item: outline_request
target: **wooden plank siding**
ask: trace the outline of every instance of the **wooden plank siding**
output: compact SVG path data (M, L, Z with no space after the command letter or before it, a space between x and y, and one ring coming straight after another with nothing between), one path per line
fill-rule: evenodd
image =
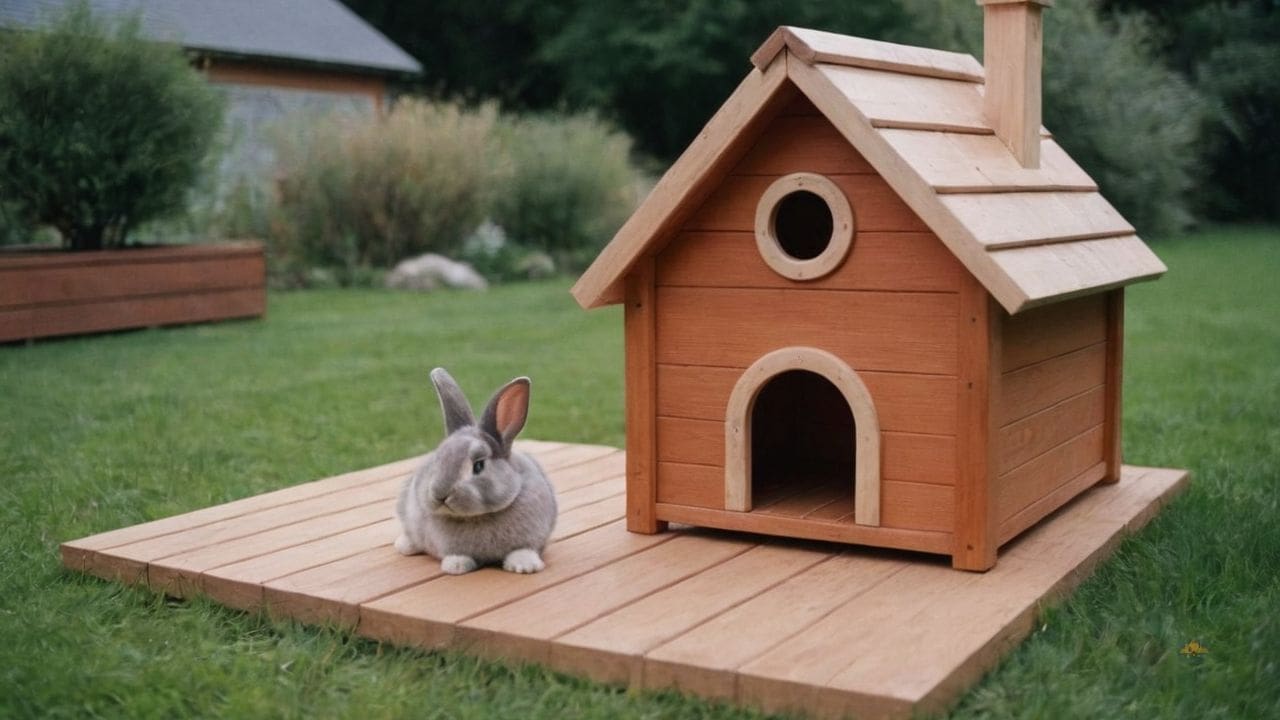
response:
M73 253L41 252L0 252L0 342L124 329L260 316L266 311L265 258L262 246L254 243L228 243L224 244L137 248Z
M942 485L953 485L955 480L955 439L953 435L924 434L882 431L883 479ZM660 456L663 461L687 464L721 466L725 451L723 419L695 419L659 416L657 424L658 446L662 448Z
M843 191L853 204L859 231L916 232L930 232L928 226L913 213L892 189L879 176L863 174L826 174ZM752 230L758 200L763 191L780 175L730 175L684 225L683 230Z
M386 79L382 76L359 72L344 71L330 68L281 67L277 64L248 59L209 58L203 68L207 78L211 83L250 86L260 86L318 92L366 98L377 113L383 112L386 93Z
M956 371L955 327L956 303L954 294L934 293L845 292L808 290L659 287L657 293L657 362L666 364L746 367L769 351L788 346L811 346L832 352L858 371L866 370L952 376Z
M1107 400L1116 383L1109 375L1110 340L1108 336L1109 298L1103 294L1075 299L1005 317L1000 399L998 406L999 423L995 498L1001 543L1006 541L1102 478L1105 468Z
M719 511L724 509L725 414L732 388L746 368L773 349L809 345L834 353L858 372L874 401L882 432L881 525L887 529L950 532L955 478L957 291L967 276L961 265L827 120L802 97L784 107L727 176L656 256L656 453L659 506ZM849 256L833 273L812 281L796 282L773 271L760 256L754 234L756 205L764 190L779 177L792 172L818 172L831 178L850 200L857 229ZM760 512L776 514L793 506L823 520L851 522L851 495L847 508L838 501L794 499Z
M834 273L804 283L804 288L819 290L904 291L917 292L955 292L964 270L931 232L884 232L860 230L856 235L848 259ZM794 288L795 282L778 274L768 267L757 252L752 227L741 230L689 231L680 233L661 255L657 269L659 285L669 287Z
M865 371L858 372L874 400L882 432L898 432L931 435L953 435L956 424L956 404L954 394L954 378L949 376ZM660 418L678 418L699 419L722 423L730 394L743 368L658 364L658 382L657 411Z
M194 256L188 259L163 256L131 264L129 273L116 276L104 274L103 269L90 263L71 265L59 264L43 269L19 266L8 272L3 256L0 257L0 308L29 305L65 304L89 301L95 302L147 295L162 295L183 292L240 289L254 286L254 279L262 275L264 265L262 255L228 253L224 255Z

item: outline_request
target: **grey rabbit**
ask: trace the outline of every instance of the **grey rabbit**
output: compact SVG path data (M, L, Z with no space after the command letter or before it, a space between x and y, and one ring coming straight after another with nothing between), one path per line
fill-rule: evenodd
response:
M395 509L402 530L394 548L405 556L424 552L441 560L441 569L448 574L465 574L483 565L501 562L504 569L518 573L536 573L545 567L541 555L558 517L554 489L536 460L511 446L527 420L531 381L526 377L515 378L495 392L478 424L460 387L443 368L435 368L430 374L442 407L447 435L403 486Z

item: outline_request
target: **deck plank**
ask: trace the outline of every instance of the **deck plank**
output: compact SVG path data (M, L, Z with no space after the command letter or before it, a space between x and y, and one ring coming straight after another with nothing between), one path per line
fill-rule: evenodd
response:
M85 565L86 571L104 578L150 583L151 579L149 565L160 559L213 546L229 543L267 531L363 505L389 502L403 478L391 477L355 487L237 516L137 542L97 551ZM175 593L181 588L174 586Z
M267 581L263 585L265 606L272 615L318 624L329 623L354 629L359 621L361 604L425 582L441 575L438 563L428 561L420 556L403 556L396 552L389 542L340 560Z
M334 513L320 514L301 521L278 526L218 542L204 544L185 551L166 555L151 560L148 566L147 583L151 588L175 597L187 597L193 592L202 591L201 578L205 571L329 537L334 534L360 528L386 520L391 516L389 509L392 495L373 499L352 508Z
M643 654L658 645L675 638L708 620L831 557L830 553L814 547L797 547L772 543L757 546L718 565L624 607L557 638L551 653L550 664L557 669L582 675L598 681L642 685Z
M1095 487L1002 548L996 567L983 575L953 570L941 559L926 555L686 529L646 536L625 532L625 453L609 447L523 440L520 447L539 458L557 489L561 511L542 573L518 576L491 567L463 576L443 575L433 557L400 555L393 550L395 493L421 457L350 473L66 543L61 550L66 567L183 595L200 591L231 607L265 609L273 615L313 623L333 623L378 640L428 647L453 647L486 657L538 662L591 678L651 689L670 688L774 711L799 710L818 717L901 717L942 710L1031 630L1039 607L1070 590L1130 532L1136 531L1187 484L1185 471L1125 466L1119 484ZM843 502L834 502L812 511L815 516L846 511Z
M394 519L387 517L375 522L321 537L316 540L286 547L276 551L213 567L202 572L199 579L200 589L211 598L227 606L247 610L255 610L262 606L264 599L263 583L355 555L366 550L383 546L395 536L398 526Z
M907 566L906 561L898 557L869 556L845 552L810 566L797 575L700 626L651 650L645 655L644 684L649 689L675 688L714 698L732 700L736 697L738 668L782 643L832 612L855 596L865 592Z
M453 638L455 624L486 610L499 607L599 568L618 562L635 553L675 539L675 534L655 535L638 535L625 532L621 520L550 545L544 554L548 568L533 576L520 576L489 568L461 576L443 576L361 605L359 632L371 638L428 647L446 646Z
M92 557L94 552L154 538L314 497L352 488L357 486L407 474L420 464L425 456L418 456L404 460L306 483L197 510L93 535L62 544L63 563L75 569L92 573L83 563Z
M610 563L543 591L532 594L493 610L461 621L457 626L458 644L472 653L487 657L548 663L552 640L614 610L729 560L755 547L755 542L735 538L681 533L679 537Z

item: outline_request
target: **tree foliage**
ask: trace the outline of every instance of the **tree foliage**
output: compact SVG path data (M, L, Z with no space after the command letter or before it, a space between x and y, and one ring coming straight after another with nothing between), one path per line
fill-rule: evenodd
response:
M1153 19L1156 30L1154 38L1171 65L1194 83L1209 105L1209 124L1203 140L1209 173L1200 197L1205 213L1218 219L1280 220L1280 0L1107 0L1103 5L1113 13L1141 11Z
M180 210L221 125L222 99L188 64L178 47L141 40L137 19L108 24L93 15L85 2L72 4L61 18L45 31L5 31L0 50L0 189L13 217L55 227L73 250L122 245L130 229L141 222Z
M350 6L422 61L426 69L425 89L466 98L494 98L515 109L591 109L628 131L641 151L667 162L680 153L751 67L747 58L778 24L803 25L873 37L888 37L907 25L907 17L893 0L864 0L841 3L816 3L799 0L569 0L548 3L531 0L470 0L466 2L403 3L392 0L351 0Z
M880 0L834 3L819 3L790 0L689 0L685 2L608 0L586 1L541 49L540 56L564 72L564 95L570 103L602 108L635 136L641 148L662 158L674 158L691 140L751 68L747 58L778 25L799 25L872 37L886 37L906 26L906 17L895 3Z
M1166 233L1186 227L1193 218L1193 193L1202 174L1202 149L1199 142L1205 116L1205 103L1186 79L1162 64L1148 24L1138 15L1104 19L1092 0L1061 2L1045 12L1043 115L1045 124L1065 150L1098 182L1102 192L1142 233ZM902 0L916 19L917 44L969 52L982 58L982 10L967 3L938 3L934 0Z
M583 0L550 3L539 0L434 0L430 2L405 2L401 0L344 0L346 4L424 64L424 75L416 89L446 97L472 101L498 100L506 109L549 109L560 103L563 92L563 71L539 57L539 48L556 34Z

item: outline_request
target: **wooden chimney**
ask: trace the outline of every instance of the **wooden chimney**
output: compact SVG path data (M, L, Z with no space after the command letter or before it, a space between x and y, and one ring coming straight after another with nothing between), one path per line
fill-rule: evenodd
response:
M1040 145L1043 29L1042 24L1042 8L1052 6L1054 0L976 0L984 8L984 57L985 79L984 114L1000 139L1011 151L1024 168L1036 169L1040 164Z

